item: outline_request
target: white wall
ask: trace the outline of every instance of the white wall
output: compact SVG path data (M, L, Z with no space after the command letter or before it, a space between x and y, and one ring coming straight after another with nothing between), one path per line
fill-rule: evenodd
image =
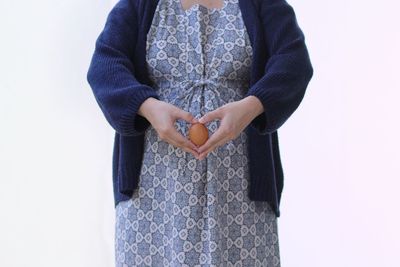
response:
M300 25L305 33L315 73L300 107L279 131L281 151L285 175L285 184L282 200L279 227L282 267L378 267L400 266L400 260L396 254L400 248L400 218L398 204L400 146L397 114L400 114L398 69L400 38L398 27L400 21L397 1L336 1L292 0ZM105 121L86 81L86 74L93 51L95 39L104 25L107 14L115 1L82 1L72 0L4 1L0 1L0 30L1 34L0 65L0 111L1 116L0 169L0 266L112 267L114 260L114 212L111 177L111 165L113 130ZM88 187L94 182L96 187Z
M86 74L94 45L94 41L103 24L110 5L110 1L60 1L41 0L37 1L2 1L0 5L1 58L0 69L0 87L2 95L0 102L2 122L1 128L0 211L0 266L9 267L19 266L102 267L113 266L113 208L111 186L111 161L113 131L104 123L86 80ZM90 187L93 183L98 186Z

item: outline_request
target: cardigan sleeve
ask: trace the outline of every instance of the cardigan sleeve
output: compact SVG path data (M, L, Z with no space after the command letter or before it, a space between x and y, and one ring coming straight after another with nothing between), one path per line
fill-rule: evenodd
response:
M135 76L135 67L132 60L134 56L133 54L137 40L138 27L136 10L131 0L119 0L109 13L103 30L97 38L94 51L87 74L87 80L90 85L97 102L109 124L121 135L134 136L142 134L150 124L149 121L137 113L141 105L147 98L152 97L159 99L159 97L153 88L145 84L140 83Z
M246 96L252 95L258 97L264 106L264 111L255 118L253 120L250 125L256 128L259 134L265 135L276 131L291 115L298 107L304 96L306 88L313 74L313 70L305 42L305 37L297 22L296 16L293 8L284 0L264 0L260 6L259 13L266 42L266 47L269 57L264 69L264 75L248 89Z

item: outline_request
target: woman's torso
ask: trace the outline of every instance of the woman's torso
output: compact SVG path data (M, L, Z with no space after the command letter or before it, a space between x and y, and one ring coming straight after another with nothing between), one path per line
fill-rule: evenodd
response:
M123 261L137 264L141 262L155 266L230 266L239 263L243 266L275 266L279 259L274 253L278 253L276 218L268 203L251 201L248 196L249 176L247 137L245 130L238 137L215 149L202 161L197 160L190 154L160 139L154 128L150 126L145 133L144 154L138 189L129 201L121 202L117 207L117 238L122 241L117 247L117 257ZM161 100L172 104L199 117L225 104L242 99L248 88L252 55L252 48L241 15L237 0L225 0L222 9L209 9L201 5L195 5L187 10L182 9L180 0L160 0L147 38L146 51L146 59L149 76ZM179 119L175 124L182 135L187 136L188 123ZM219 121L212 121L207 126L211 135L218 129ZM128 257L124 250L124 238L134 253ZM130 225L133 229L126 229L123 225Z

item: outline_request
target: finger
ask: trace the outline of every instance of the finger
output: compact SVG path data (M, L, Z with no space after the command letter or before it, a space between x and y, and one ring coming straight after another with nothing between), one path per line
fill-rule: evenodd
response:
M179 132L178 132L176 128L173 128L172 132L170 133L170 137L174 142L177 145L175 146L183 147L181 148L186 147L192 150L197 152L197 147L192 141L187 138L186 138Z
M189 123L193 123L197 120L196 119L191 113L178 108L177 107L177 112L175 116L177 118L182 119Z
M197 147L192 143L191 142L187 143L188 139L184 138L177 130L175 127L170 127L166 130L162 132L164 133L158 133L159 137L164 141L167 142L176 147L181 147L179 148L186 149L184 150L191 153L195 156L198 156L197 149ZM186 146L185 144L186 141Z
M205 144L204 144L197 149L198 153L200 154L206 151L210 151L216 144L225 139L227 135L226 135L223 127L220 127L216 132L212 134Z
M197 151L193 149L186 146L184 146L180 145L180 143L175 141L174 139L168 139L168 143L169 143L175 147L181 148L183 150L189 153L193 154L194 157L198 158L199 155Z
M213 151L219 147L223 145L229 140L226 139L222 139L224 140L220 140L219 142L215 144L211 147L202 153L199 154L198 159L201 160L208 156L209 153Z
M180 148L183 149L185 152L190 153L196 158L200 157L199 156L198 153L190 149L186 148Z
M229 139L225 138L223 139L222 139L218 142L205 151L203 151L203 152L199 154L199 159L201 160L205 158L209 153L213 151L217 148L227 143L228 140L229 142Z
M174 143L174 145L183 149L186 149L195 154L198 155L197 148L195 145L182 135L181 135L174 127L169 136L170 140Z
M223 114L222 113L222 109L220 108L218 108L214 110L205 114L198 120L199 122L204 124L214 120L217 119L222 119Z

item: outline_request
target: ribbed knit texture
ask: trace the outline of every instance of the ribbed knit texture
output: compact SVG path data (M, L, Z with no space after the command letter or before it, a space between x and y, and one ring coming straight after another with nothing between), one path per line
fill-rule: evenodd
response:
M246 96L254 95L263 103L264 112L255 118L246 129L249 137L249 163L251 180L249 194L250 199L269 202L279 218L280 214L279 206L283 187L283 174L279 151L277 130L283 125L300 104L313 74L313 70L305 41L304 35L297 22L295 13L291 5L286 0L238 0L253 49L253 62L249 89ZM137 114L141 104L149 97L159 98L151 86L146 72L145 51L146 37L158 0L120 0L112 9L108 15L104 28L96 40L95 49L87 74L87 78L99 106L108 122L115 131L113 158L113 181L115 206L119 201L129 199L137 187L143 153L144 133L150 123L143 117Z

